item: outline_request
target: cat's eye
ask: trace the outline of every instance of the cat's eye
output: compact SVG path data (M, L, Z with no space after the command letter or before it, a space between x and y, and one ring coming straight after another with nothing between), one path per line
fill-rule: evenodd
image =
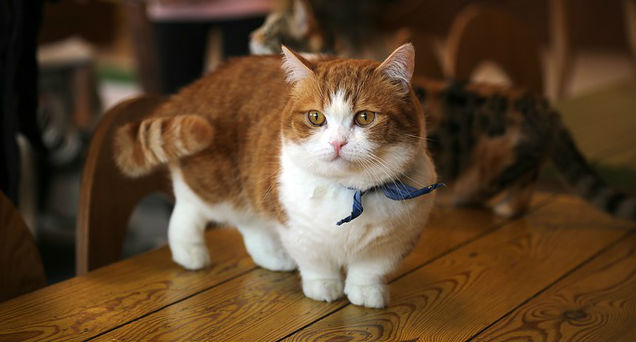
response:
M376 114L375 112L367 111L360 111L355 115L354 120L357 125L362 127L370 124L375 120Z
M315 126L323 126L326 121L324 114L320 112L315 110L310 110L312 111L307 112L307 117L310 123Z

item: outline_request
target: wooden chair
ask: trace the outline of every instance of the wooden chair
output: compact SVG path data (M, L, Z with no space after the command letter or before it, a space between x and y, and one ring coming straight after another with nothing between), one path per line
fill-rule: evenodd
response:
M579 53L583 49L579 46L583 37L593 30L604 32L607 40L609 34L615 34L614 30L609 30L605 27L599 30L599 26L608 19L606 17L591 25L580 18L583 13L594 11L594 6L591 11L588 6L590 1L586 2L567 0L548 0L550 15L550 49L554 75L553 80L554 84L551 88L552 98L563 98L572 81L574 61ZM601 2L594 5L602 7L608 14L622 14L622 17L616 17L615 21L623 21L626 49L630 56L633 64L636 60L636 0L622 0L621 2L615 1Z
M485 61L490 61L501 67L513 83L541 95L544 95L544 87L543 70L538 43L534 40L529 31L512 16L503 10L477 5L467 7L457 15L451 27L447 42L447 52L444 66L448 77L465 80L469 80L477 67Z
M0 191L0 302L40 288L46 286L46 279L40 256L33 238L31 234L18 211L8 198Z
M145 1L127 0L123 2L127 17L128 28L133 42L132 46L135 59L135 66L143 91L148 94L161 94L161 84L158 58L156 53L154 32L146 14L146 8Z
M141 120L152 112L164 100L155 96L144 96L123 102L104 114L95 131L88 150L82 175L78 210L76 242L76 270L78 275L120 259L125 235L130 217L138 202L151 193L160 192L172 197L171 183L164 169L160 169L147 176L133 179L124 176L116 166L113 156L113 135L116 128L128 122Z
M414 76L436 79L442 79L444 76L443 70L440 64L440 61L435 49L433 41L427 33L415 30L411 30L410 39L414 45L416 50L415 59L415 67Z

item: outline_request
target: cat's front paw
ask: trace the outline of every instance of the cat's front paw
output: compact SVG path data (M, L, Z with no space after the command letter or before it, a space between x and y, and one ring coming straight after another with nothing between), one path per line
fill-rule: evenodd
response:
M347 283L344 291L351 303L357 305L373 308L384 308L388 302L388 291L385 285L381 284L361 285Z
M173 260L178 264L189 270L196 270L204 268L210 265L210 258L207 247L204 243L178 242L171 242L170 245Z
M303 280L302 285L304 294L309 298L319 301L323 301L330 302L339 299L343 294L343 285L341 279L313 279L309 280Z

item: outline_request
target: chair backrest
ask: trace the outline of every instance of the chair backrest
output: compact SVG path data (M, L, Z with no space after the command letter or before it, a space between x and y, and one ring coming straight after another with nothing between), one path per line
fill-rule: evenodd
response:
M416 50L415 57L415 66L414 77L422 77L436 79L442 79L444 75L438 55L435 50L435 47L433 41L429 35L423 31L411 30L410 39L414 45Z
M8 198L0 191L0 302L40 288L46 285L46 279L40 256L33 238L31 234L18 211Z
M86 158L81 181L77 222L76 247L76 270L78 275L120 259L125 235L130 217L138 202L146 196L155 192L162 192L172 197L171 182L165 169L159 169L148 175L133 179L124 176L116 166L113 155L113 135L116 128L128 122L138 121L149 115L164 100L154 96L144 96L123 102L107 112L101 119L93 135Z
M155 41L155 37L152 26L148 19L146 9L146 2L135 0L121 1L126 12L128 27L128 31L133 42L132 46L132 50L134 57L136 71L139 76L139 80L145 93L150 94L161 94L161 86L159 70L159 61L156 52Z
M469 80L477 67L485 61L493 62L504 71L514 84L544 96L544 78L539 46L528 30L515 18L503 10L480 5L471 5L462 10L456 17L452 25L448 36L446 57L444 65L447 76L462 80Z

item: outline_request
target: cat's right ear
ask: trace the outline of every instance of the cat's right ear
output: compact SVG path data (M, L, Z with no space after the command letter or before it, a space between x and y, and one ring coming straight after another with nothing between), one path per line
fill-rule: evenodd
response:
M400 46L376 68L376 71L384 74L399 85L404 93L408 93L409 89L409 86L414 70L415 49L411 43L407 43Z
M286 78L288 82L293 84L304 79L309 76L313 75L313 67L312 63L307 60L300 55L294 52L283 45L282 47L283 55L283 59L282 66L286 73Z

